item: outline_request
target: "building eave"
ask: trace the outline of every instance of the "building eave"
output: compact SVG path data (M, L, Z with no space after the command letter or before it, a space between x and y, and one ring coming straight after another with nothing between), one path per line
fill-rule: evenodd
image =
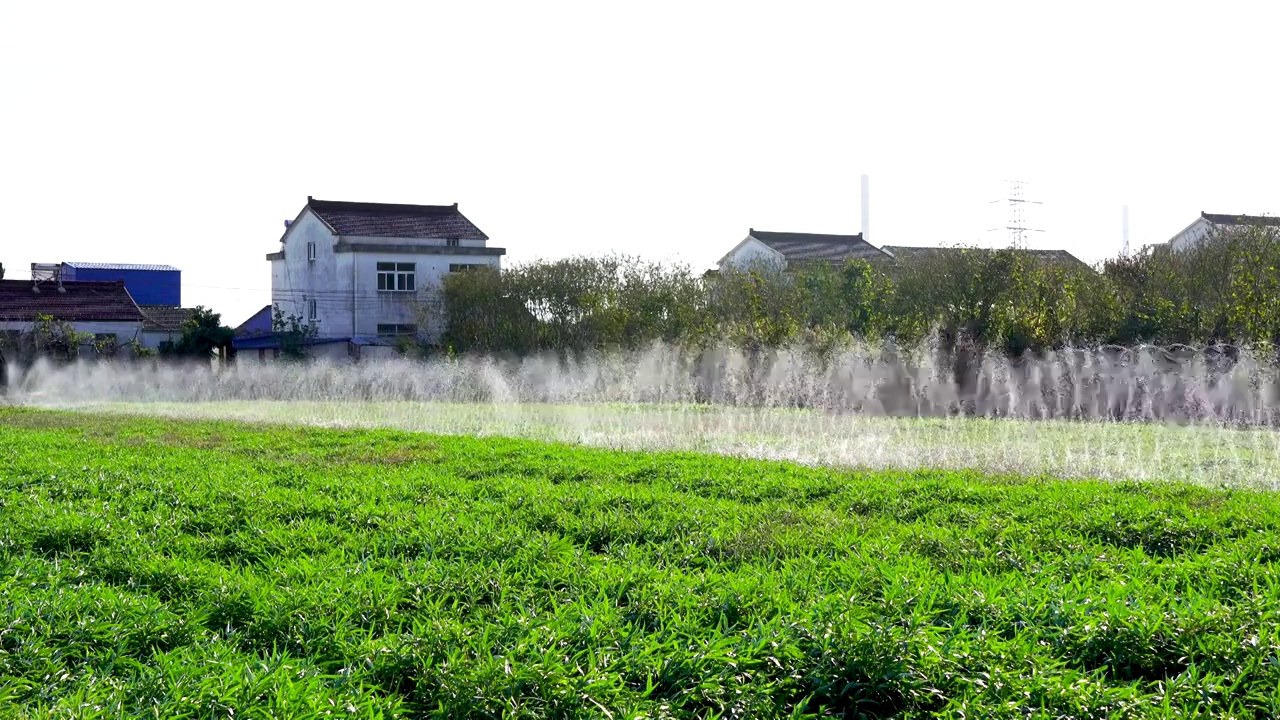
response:
M455 247L432 245L422 245L383 243L355 242L345 241L340 238L332 250L336 253L367 252L374 253L464 256L502 256L506 254L505 248L491 247L469 247L461 246Z

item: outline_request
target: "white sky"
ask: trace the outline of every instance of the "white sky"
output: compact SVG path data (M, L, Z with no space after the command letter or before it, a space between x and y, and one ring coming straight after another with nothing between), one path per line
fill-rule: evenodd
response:
M183 305L209 304L235 326L269 300L269 253L309 195L324 199L441 204L454 203L515 261L614 251L710 266L749 229L849 233L860 230L859 175L871 175L871 241L878 245L982 241L1002 178L1026 179L1030 196L1043 201L1032 246L1063 247L1092 262L1120 251L1122 204L1129 204L1132 245L1166 240L1201 212L1280 214L1279 56L1275 52L1280 3L1017 3L795 2L496 3L468 2L3 3L0 10L0 192L4 204L0 256L11 277L27 277L30 262L97 261L168 263L183 269Z

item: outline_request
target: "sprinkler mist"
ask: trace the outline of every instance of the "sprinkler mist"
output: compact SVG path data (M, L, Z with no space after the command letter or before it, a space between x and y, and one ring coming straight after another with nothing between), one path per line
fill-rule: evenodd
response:
M696 350L657 345L641 351L515 359L463 358L428 361L391 360L347 365L242 362L217 369L156 363L37 364L19 374L9 391L16 402L34 406L343 426L390 427L428 432L515 436L625 448L694 450L865 468L970 468L988 471L1118 479L1160 479L1271 488L1280 480L1280 375L1273 358L1239 348L1077 347L1014 360L992 353L854 345L835 351L778 350L752 353L726 347Z

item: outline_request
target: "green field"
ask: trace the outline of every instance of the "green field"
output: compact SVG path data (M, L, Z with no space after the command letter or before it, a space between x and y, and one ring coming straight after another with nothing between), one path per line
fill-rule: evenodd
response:
M263 401L259 400L186 403L112 403L86 407L91 411L342 427L387 428L442 434L514 437L631 450L679 450L842 467L902 470L939 468L1091 479L1180 481L1209 486L1276 490L1280 484L1280 432L1268 428L1236 429L1207 424L1188 426L1142 423L893 418L792 409L638 404L585 404L581 405L384 402Z
M0 717L743 717L1272 717L1280 715L1280 495L1166 482L1066 481L959 471L853 471L708 455L630 452L521 440L0 409Z

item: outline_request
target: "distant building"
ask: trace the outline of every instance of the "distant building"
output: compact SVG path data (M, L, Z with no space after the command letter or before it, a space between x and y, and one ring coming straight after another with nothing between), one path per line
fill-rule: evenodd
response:
M354 357L365 347L387 347L405 338L435 341L443 330L443 318L433 302L446 275L479 267L498 268L506 249L488 246L488 237L459 211L457 204L443 206L327 201L310 198L295 220L287 222L280 249L266 256L272 267L272 301L286 317L293 315L316 327L316 344L345 339ZM237 348L249 345L237 340Z
M1280 228L1280 217L1238 215L1210 214L1202 211L1200 217L1170 239L1167 243L1172 250L1181 251L1195 246L1215 232L1225 228L1249 226Z
M758 231L752 228L746 237L717 262L721 272L732 267L740 269L753 266L768 265L783 269L792 264L817 261L840 263L853 259L874 261L887 259L887 254L864 240L861 234L843 235Z
M62 281L74 281L123 282L136 303L140 305L181 307L181 272L178 268L167 265L74 262L64 262L60 264Z
M906 246L898 246L886 245L880 249L892 257L897 262L907 263L945 253L960 250L977 250L985 252L995 252L994 249L941 247ZM1093 270L1090 266L1066 250L1018 249L1015 252L1049 263L1065 267L1073 267Z
M76 331L92 336L94 342L110 341L119 346L140 340L145 318L122 282L36 280L0 280L0 330L9 340L32 331L40 316L50 316L69 325ZM11 352L14 342L4 342L5 352Z

